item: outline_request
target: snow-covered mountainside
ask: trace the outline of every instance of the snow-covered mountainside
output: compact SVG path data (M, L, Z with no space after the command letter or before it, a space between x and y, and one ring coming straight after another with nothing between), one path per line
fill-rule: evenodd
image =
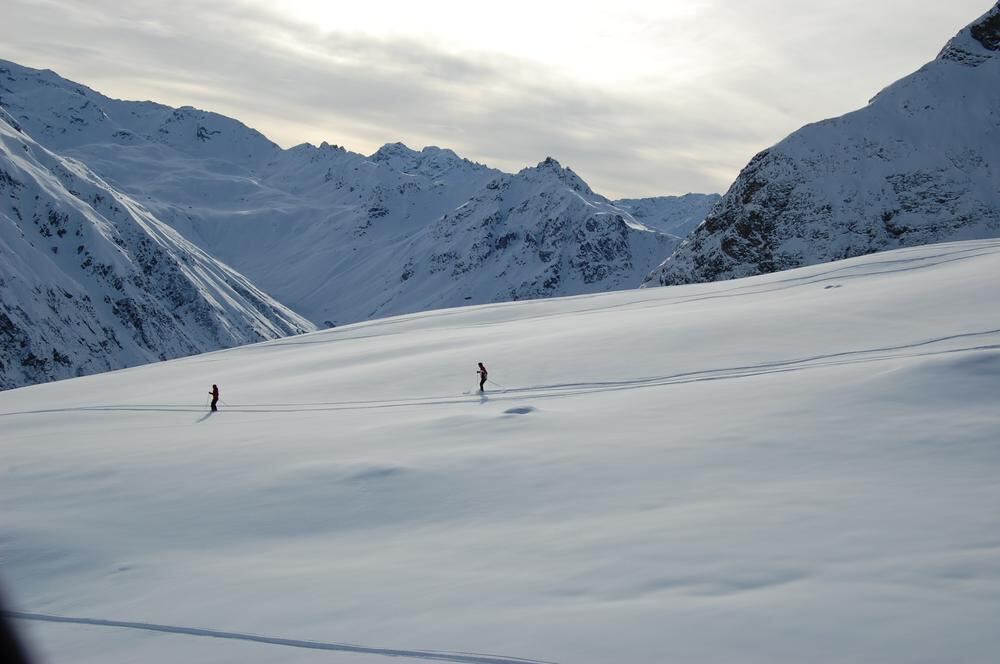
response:
M862 110L805 127L753 158L706 220L645 282L652 286L720 280L781 270L910 245L1000 235L1000 3L958 34L929 65L883 90Z
M210 257L127 196L117 191L76 161L62 158L34 142L16 120L0 110L0 389L109 370L315 330L311 323L271 299L240 274Z
M188 107L174 108L148 101L136 102L111 99L75 82L66 80L49 70L35 70L0 59L0 105L16 118L34 139L51 150L66 154L75 147L103 145L134 146L156 144L191 157L201 157L251 168L279 154L281 149L258 132L228 117Z
M359 266L343 277L364 309L346 309L348 321L474 303L527 299L635 288L637 270L669 253L679 240L637 223L629 214L593 192L575 173L550 158L515 175L498 174L464 203L398 244L387 247L378 263Z
M284 151L238 121L190 108L173 109L155 103L115 101L54 74L0 61L0 103L40 142L86 164L208 252L235 267L283 303L322 326L438 307L633 288L673 250L679 240L658 223L682 224L683 208L651 200L648 211L640 200L616 207L594 192L573 173L550 160L512 176L461 158L450 150L430 146L418 152L394 142L367 157L333 145L301 145ZM634 202L649 217L648 229L629 212Z
M105 374L0 393L4 467L0 495L0 575L37 660L57 664L173 664L180 662L387 664L446 662L469 664L835 664L996 663L1000 596L1000 239L910 248L736 281L424 312ZM222 411L208 415L205 393L214 381L222 390ZM485 395L478 396L477 361L491 370Z
M712 208L722 197L718 194L708 194L691 193L680 196L665 196L636 199L622 199L614 201L615 205L627 211L638 221L646 226L683 239L693 231L705 218Z

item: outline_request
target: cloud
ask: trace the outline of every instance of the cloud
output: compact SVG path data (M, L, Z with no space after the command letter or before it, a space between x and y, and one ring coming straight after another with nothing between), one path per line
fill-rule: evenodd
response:
M367 153L383 143L400 140L416 147L433 144L449 147L469 158L512 171L551 155L578 172L597 190L612 197L724 190L749 157L803 124L857 107L880 88L920 65L919 58L885 55L905 50L886 42L874 50L903 69L892 75L863 71L824 48L832 30L840 30L846 49L879 40L879 34L857 27L857 2L811 10L789 29L775 33L768 24L788 15L796 5L783 0L763 0L752 5L705 0L681 18L671 15L633 28L650 58L663 58L663 70L648 61L629 75L584 76L535 59L447 43L413 34L382 36L309 24L254 2L135 1L124 5L109 0L28 2L13 0L6 18L11 27L2 56L30 66L49 68L114 97L152 99L173 105L190 104L236 117L286 146L303 141L336 143ZM875 10L876 18L912 3L892 0ZM622 43L603 39L591 46L613 54ZM906 33L911 21L898 21L885 30ZM977 15L975 10L946 31L948 36Z

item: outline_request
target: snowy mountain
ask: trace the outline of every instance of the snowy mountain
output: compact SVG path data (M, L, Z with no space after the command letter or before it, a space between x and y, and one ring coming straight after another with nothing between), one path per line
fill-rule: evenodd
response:
M680 196L665 196L636 199L622 199L614 201L615 205L627 211L638 221L648 227L683 239L693 231L704 219L721 198L720 194L708 194L690 193Z
M230 118L190 107L174 108L148 101L136 102L110 99L78 83L66 80L49 70L35 70L0 59L0 105L13 115L36 141L53 151L69 154L71 149L85 146L114 145L128 147L161 146L161 157L177 152L190 157L199 157L251 168L281 152L279 147L254 130Z
M309 331L315 326L264 294L240 274L207 255L130 198L114 189L79 162L58 156L34 142L16 120L0 109L0 326L0 389L115 369Z
M388 247L378 263L356 267L339 279L348 281L353 292L364 295L359 300L367 310L346 308L349 321L474 303L529 299L625 289L636 286L636 271L655 262L674 247L678 240L637 223L629 214L593 192L576 174L550 158L515 175L499 174L457 208L446 213L398 244Z
M4 470L0 500L0 565L14 617L40 662L83 664L207 662L378 664L609 664L996 663L1000 606L1000 292L1000 239L915 247L736 281L471 307L385 319L117 372L0 392ZM209 415L206 392L213 381L221 386L222 410ZM491 370L485 395L476 394L478 360Z
M647 211L640 200L617 206L592 191L575 173L549 160L512 176L459 157L453 151L430 146L418 152L392 142L367 157L326 143L318 147L306 144L284 150L235 120L190 108L174 109L153 103L116 101L54 74L0 61L0 103L44 145L83 162L206 251L236 268L287 306L323 326L439 307L633 288L673 250L679 240L657 225L683 225L681 208L652 199ZM648 227L631 216L633 204L650 218Z
M880 92L864 109L802 128L752 160L704 222L645 282L664 285L718 280L770 272L911 245L1000 235L1000 3L958 34L931 63Z

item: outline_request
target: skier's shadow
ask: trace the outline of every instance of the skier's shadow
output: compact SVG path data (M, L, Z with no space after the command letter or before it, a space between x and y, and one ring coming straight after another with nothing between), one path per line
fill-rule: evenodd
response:
M485 392L480 392L480 404L484 404L489 400L488 397Z
M213 415L215 411L210 411L195 422L199 423L203 422Z

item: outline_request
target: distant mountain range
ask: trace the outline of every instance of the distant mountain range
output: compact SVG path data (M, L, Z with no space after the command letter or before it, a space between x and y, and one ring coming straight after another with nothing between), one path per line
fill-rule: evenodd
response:
M5 224L4 252L13 258L0 266L6 319L0 323L0 386L9 387L121 367L373 318L442 307L633 288L680 243L681 235L718 200L718 195L693 195L612 202L591 190L575 173L552 159L509 175L433 146L416 151L394 142L366 157L337 146L304 144L285 150L236 120L201 110L111 99L52 73L0 60L0 106L4 113L5 201L0 213ZM52 230L28 220L28 214L47 218L48 210L67 211L75 230L91 239L80 251L47 238ZM45 169L76 173L94 191L81 199L77 181L49 187ZM89 255L110 242L104 252L118 256L111 273L95 276ZM170 279L153 278L145 252L155 248L157 270L179 266ZM25 171L20 154L25 151L46 162ZM127 285L128 306L116 286L108 293L106 281ZM97 201L118 201L112 213Z
M0 102L40 144L85 163L205 251L235 267L284 304L321 326L442 307L633 288L675 248L692 223L698 223L719 196L699 195L613 202L593 192L577 175L550 158L513 176L462 158L450 150L430 146L418 152L398 143L387 144L368 157L325 143L318 147L304 144L285 150L236 120L188 107L176 109L153 103L114 100L53 74L0 61Z
M579 176L550 157L515 174L503 173L434 146L417 151L393 142L366 156L327 143L283 149L237 120L192 108L111 99L55 74L0 60L0 295L0 387L4 388L120 367L384 316L445 307L744 277L916 244L1000 236L1000 2L952 39L934 61L882 91L862 110L804 127L752 159L723 197L707 194L612 201L594 192Z
M700 227L646 280L646 285L668 285L738 278L897 248L953 240L1000 236L1000 7L999 3L951 40L932 63L881 91L865 108L841 117L809 125L754 157Z

